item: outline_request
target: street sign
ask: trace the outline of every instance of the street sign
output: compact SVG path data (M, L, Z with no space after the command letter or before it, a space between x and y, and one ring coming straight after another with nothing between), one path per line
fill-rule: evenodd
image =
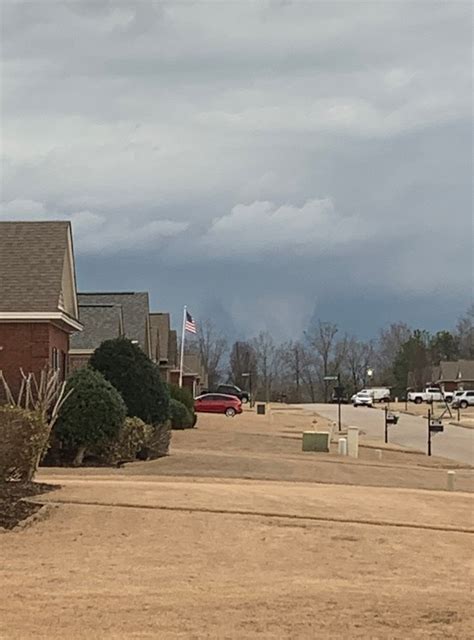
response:
M336 381L338 380L338 376L326 376L322 379L324 379L324 381Z

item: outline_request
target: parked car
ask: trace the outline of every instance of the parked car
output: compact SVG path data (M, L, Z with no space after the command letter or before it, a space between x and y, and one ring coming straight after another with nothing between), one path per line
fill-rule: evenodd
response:
M228 417L233 417L237 414L242 413L242 402L236 396L214 393L210 393L196 397L194 403L195 412L217 413L224 414Z
M459 391L455 391L452 399L452 403L454 403L460 396L464 394L464 391L462 390L457 390Z
M374 403L373 397L371 393L365 390L354 395L351 400L354 407L363 406L372 407Z
M470 406L474 406L474 390L466 390L460 395L456 395L455 399L453 400L452 405L455 408L460 408L464 409Z
M248 392L241 389L237 385L223 384L219 385L215 391L215 393L235 396L239 398L243 404L250 402L250 395Z
M372 387L370 388L365 388L358 392L352 396L351 401L353 401L354 397L360 394L368 394L372 396L374 402L390 402L391 393L389 388L383 387Z
M453 398L453 392L448 392L444 393L444 398L443 397L443 393L439 387L426 387L424 391L419 391L409 392L407 396L408 401L414 402L416 404L420 404L423 402L430 403L443 401L443 398L448 402L451 402Z

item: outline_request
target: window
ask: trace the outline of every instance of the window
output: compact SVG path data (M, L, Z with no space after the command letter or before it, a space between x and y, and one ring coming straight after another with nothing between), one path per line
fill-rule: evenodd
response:
M60 373L61 380L65 380L67 376L67 364L68 366L67 354L61 350L60 355L60 367L61 375Z
M59 367L59 362L58 351L56 347L53 347L52 350L51 359L51 363L52 369L56 371Z

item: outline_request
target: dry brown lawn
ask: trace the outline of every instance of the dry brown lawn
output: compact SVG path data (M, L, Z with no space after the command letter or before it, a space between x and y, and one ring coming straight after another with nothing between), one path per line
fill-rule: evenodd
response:
M471 492L436 491L444 485L447 461L385 449L382 462L374 459L374 449L363 448L361 461L340 461L335 454L308 454L301 452L298 434L317 418L298 412L274 412L272 419L247 413L233 420L213 416L201 417L198 430L174 433L172 455L163 460L130 465L122 469L43 470L39 479L62 484L62 489L40 497L47 506L30 526L0 535L0 638L16 640L97 639L276 639L351 638L378 639L437 638L468 639L474 635L471 591L474 530ZM457 468L458 488L471 489L470 470Z

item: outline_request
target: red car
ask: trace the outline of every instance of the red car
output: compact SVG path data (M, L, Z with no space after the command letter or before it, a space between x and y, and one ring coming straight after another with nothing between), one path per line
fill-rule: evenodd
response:
M233 417L237 414L242 413L242 402L238 397L222 394L212 393L210 394L205 394L195 398L194 406L195 412L223 413L228 417Z

